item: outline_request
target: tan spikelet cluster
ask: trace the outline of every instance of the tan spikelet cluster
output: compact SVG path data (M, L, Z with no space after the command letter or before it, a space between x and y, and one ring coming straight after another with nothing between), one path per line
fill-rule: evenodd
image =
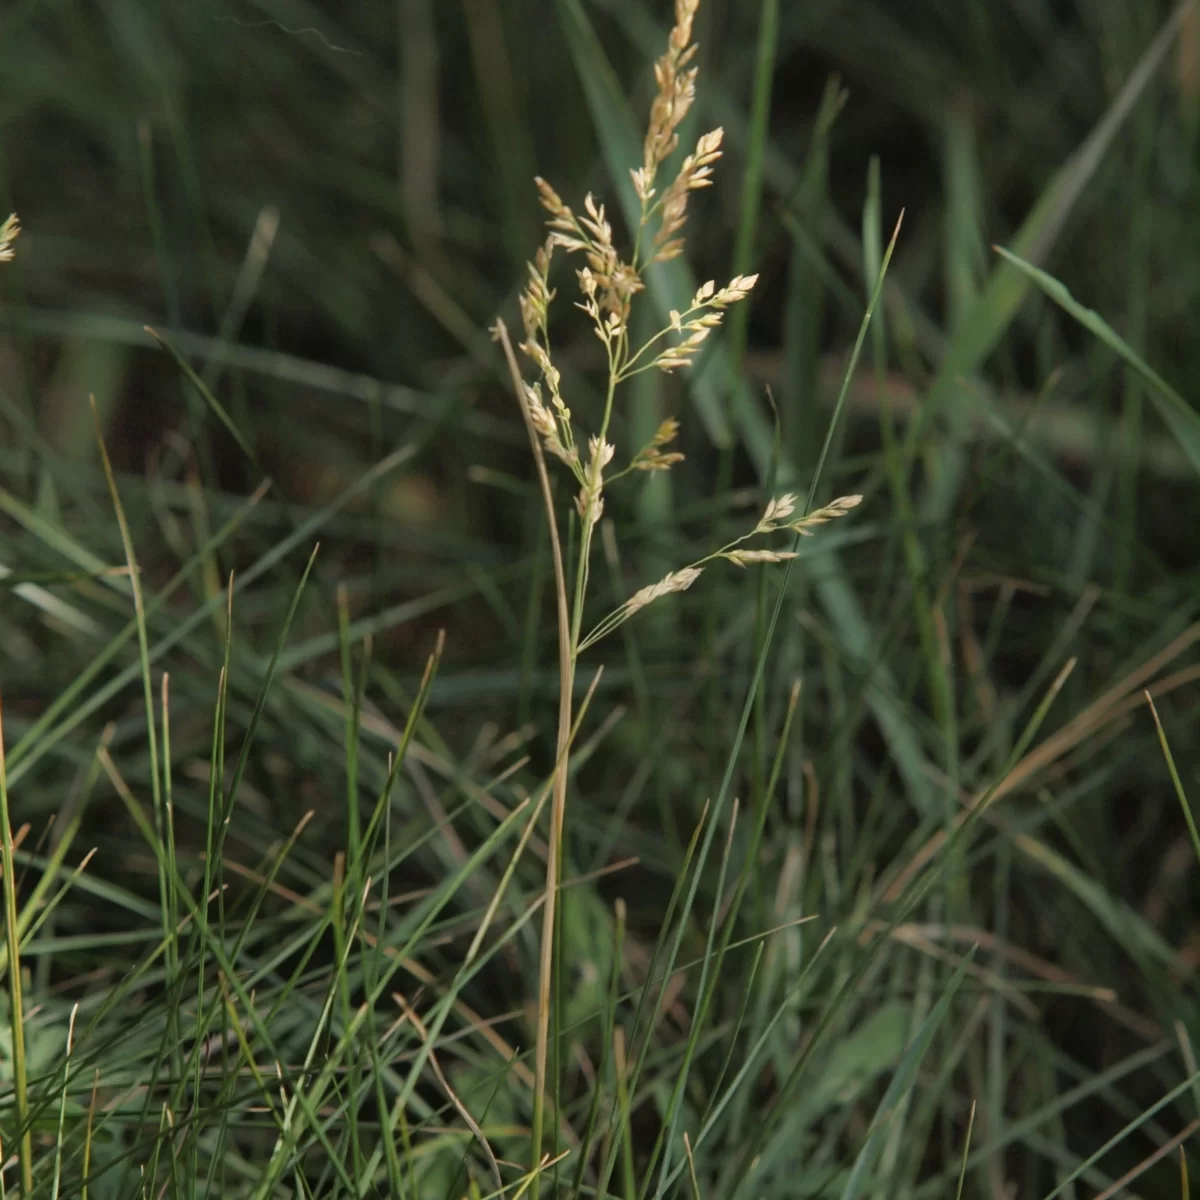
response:
M0 261L10 261L14 256L14 243L20 232L20 224L17 215L13 212L0 226Z
M542 439L547 451L563 461L578 475L580 471L579 457L573 437L570 412L561 396L561 376L550 357L548 335L548 309L556 294L547 282L555 242L551 236L538 251L533 262L528 264L529 281L519 300L525 338L520 347L537 365L550 393L550 408L543 401L541 384L523 385L525 399L531 421Z
M598 326L604 323L603 341L620 333L627 324L632 298L644 285L636 269L622 260L614 244L612 228L602 204L597 204L590 192L585 198L583 215L576 215L547 182L539 177L535 180L542 205L551 215L548 225L552 232L547 244L564 248L568 253L583 252L588 264L586 277L580 272L580 284L585 296L585 307Z
M755 529L754 533L765 533L777 530L794 512L797 499L795 493L786 493L769 501L763 515Z
M723 129L717 128L699 138L695 152L686 158L675 178L664 192L659 205L661 224L654 238L654 262L664 262L676 257L684 250L684 238L678 236L687 220L687 205L690 192L711 185L712 165L721 155Z
M674 151L678 144L677 128L694 102L698 67L689 66L698 49L691 39L693 23L700 0L675 0L675 23L669 35L667 52L655 63L656 94L651 110L649 123L644 145L642 167L631 172L635 188L644 206L654 193L654 183L658 168Z
M578 453L573 445L569 447L563 441L563 430L570 431L570 411L563 406L557 416L548 409L543 402L540 384L525 385L525 396L531 420L547 451L571 467L578 466Z
M769 503L754 532L767 533L785 529L803 536L811 536L814 527L844 516L860 504L863 499L862 495L850 495L839 498L803 517L789 521L795 509L796 497L794 493L785 493Z
M662 422L651 441L636 454L629 467L634 470L653 471L668 470L672 465L683 460L683 454L675 451L664 453L662 448L675 440L679 430L679 422L673 418L669 418Z
M747 297L758 276L738 276L719 291L713 281L703 286L685 313L672 313L670 325L638 348L629 345L629 318L635 296L645 288L639 248L657 218L657 232L652 236L652 261L663 262L682 254L689 193L710 185L714 164L720 156L723 133L719 128L703 135L658 200L654 184L660 167L678 146L678 127L695 99L697 69L691 31L700 0L675 0L675 18L666 53L655 64L656 91L643 148L643 163L630 173L642 207L631 258L621 257L605 207L589 193L580 212L573 210L546 179L536 178L540 202L549 214L549 236L530 272L530 284L521 302L528 336L523 347L546 377L552 403L559 398L557 381L547 370L549 355L544 316L553 294L547 279L549 260L555 247L583 255L587 265L576 272L582 299L576 305L590 317L594 332L607 349L611 388L643 370L657 369L669 372L692 364L711 330L721 324L724 308ZM664 469L679 459L674 455L638 455L636 469ZM568 456L573 442L568 436L559 439ZM662 343L672 332L680 338L674 345ZM610 412L606 412L601 434L605 433ZM558 408L550 415L561 424Z
M642 166L631 171L634 187L642 206L643 227L656 214L660 219L652 244L654 262L665 262L678 256L684 250L684 240L680 235L687 218L687 208L690 192L710 185L713 165L722 154L723 129L719 128L701 135L692 154L686 157L675 177L655 202L658 169L678 146L678 127L694 101L698 67L689 66L698 48L691 40L693 22L700 0L676 0L675 23L670 35L667 52L655 64L656 92L644 145Z
M723 554L720 556L742 569L753 563L776 563L797 557L794 551L775 551L763 549L737 549Z

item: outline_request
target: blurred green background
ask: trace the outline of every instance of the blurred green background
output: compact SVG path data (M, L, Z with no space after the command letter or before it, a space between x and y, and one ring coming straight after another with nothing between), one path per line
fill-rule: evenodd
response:
M699 98L683 140L722 124L727 146L713 189L693 197L687 261L697 279L761 272L751 303L690 375L642 377L627 390L615 427L623 447L677 415L686 461L669 475L628 481L606 499L612 524L594 575L598 612L739 532L780 488L808 488L886 240L905 213L879 310L847 394L817 498L863 492L857 513L811 540L793 573L731 793L766 822L739 937L811 916L818 925L770 938L746 1009L736 971L721 981L689 1101L701 1112L721 1076L722 1047L766 1037L765 1067L732 1107L702 1166L706 1195L736 1195L735 1163L752 1127L763 1130L757 1195L839 1194L892 1068L970 944L980 950L882 1151L877 1195L951 1195L972 1100L979 1102L966 1195L1043 1195L1182 1080L1192 1085L1083 1171L1065 1194L1095 1195L1196 1117L1197 858L1143 690L1151 684L1184 794L1200 792L1195 640L1200 612L1198 445L1164 423L1144 378L992 251L1004 245L1058 278L1190 403L1200 373L1200 4L1148 0L705 0L697 20ZM79 808L99 738L134 788L150 780L136 645L104 650L131 614L122 543L102 474L88 394L113 461L148 595L183 577L149 619L156 674L169 670L180 846L202 844L227 575L237 573L229 712L232 761L312 544L322 545L258 728L229 855L256 870L308 807L317 812L296 852L294 888L316 887L345 833L339 604L356 665L366 645L363 787L380 786L390 725L409 704L439 629L448 641L419 740L426 752L397 800L396 829L417 838L510 767L525 788L552 762L557 678L548 549L524 432L489 323L517 324L515 297L542 232L535 173L576 205L590 189L617 213L629 184L621 149L643 126L670 12L659 0L237 0L11 0L0 13L0 208L19 211L24 231L0 280L0 667L14 828L29 823L29 854ZM585 665L607 668L585 730L568 821L568 870L579 875L638 859L571 892L567 926L579 1017L604 1005L614 897L630 905L629 986L644 968L695 823L720 782L780 575L710 571L700 585L629 624ZM53 949L31 958L34 995L129 964L156 870L106 782L99 783L83 825L99 890L56 910ZM983 789L1004 779L1003 795L857 989L842 995L856 942L837 950L768 1033L766 1021L831 925L887 919L890 891ZM583 321L571 321L564 270L558 347L573 407L594 412L600 349ZM532 996L537 942L527 930L471 1001L486 1016L520 1010ZM462 827L422 844L396 891L441 878L489 831L487 806L469 806ZM655 1079L636 1109L638 1146L654 1139L679 1033L667 1028ZM1078 661L1022 766L1007 774L1022 730L1068 657ZM828 1016L835 1034L799 1088L780 1086L815 1022ZM801 698L776 791L765 788L793 681ZM715 863L703 875L692 952L724 897ZM1146 1195L1178 1195L1178 1162L1170 1152L1135 1185ZM224 407L223 420L144 327L158 331ZM450 972L461 927L431 952L433 973ZM272 490L247 516L244 499L268 475ZM367 474L401 446L409 457Z

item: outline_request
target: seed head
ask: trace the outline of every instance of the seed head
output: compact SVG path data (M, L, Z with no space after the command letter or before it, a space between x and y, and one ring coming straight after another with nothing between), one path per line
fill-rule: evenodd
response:
M759 278L758 274L744 276L740 275L734 277L728 284L709 300L709 304L714 307L723 308L746 298L750 293Z
M686 158L675 178L664 192L661 203L661 224L654 240L656 251L654 258L657 262L669 261L683 251L684 239L677 236L687 221L687 204L690 191L711 185L712 165L721 155L722 129L719 128L701 136L694 153Z
M795 552L787 551L757 550L747 549L736 549L719 555L742 569L750 564L761 563L776 563L797 557Z
M645 202L653 192L654 181L658 167L675 149L678 143L677 129L695 98L696 67L686 69L697 50L691 39L693 22L700 0L676 0L674 26L670 33L667 52L655 63L656 95L652 104L640 175L635 174L634 181L640 198Z
M850 495L834 500L829 504L788 525L788 528L803 536L812 536L813 528L846 515L861 503L863 497L859 495Z
M794 512L797 497L792 493L786 493L781 496L770 501L756 528L754 533L764 533L773 531Z
M643 608L662 596L675 592L680 592L688 589L702 573L703 568L693 567L686 567L677 571L668 573L663 579L636 592L625 604L626 611L631 614Z
M671 443L678 435L679 423L675 418L667 418L660 425L650 443L643 447L634 458L630 465L631 469L647 471L667 470L677 462L683 461L684 455L678 452L664 453L661 448Z

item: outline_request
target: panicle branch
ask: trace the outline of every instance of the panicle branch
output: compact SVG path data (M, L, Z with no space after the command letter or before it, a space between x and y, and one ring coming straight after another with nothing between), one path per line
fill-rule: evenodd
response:
M518 299L525 336L519 347L539 368L550 394L550 409L544 404L540 383L524 386L524 396L533 425L541 437L547 451L564 462L579 476L580 472L579 456L574 441L570 412L561 396L561 376L551 359L549 347L548 309L556 294L549 286L548 277L555 242L552 234L537 252L534 261L528 264L529 281Z
M636 454L630 465L631 470L654 471L668 470L675 463L683 461L684 454L674 451L664 453L662 448L675 440L679 430L679 422L674 418L668 418L662 422L651 441Z
M714 281L707 281L697 292L687 312L682 314L672 310L669 316L671 330L684 336L682 341L660 352L648 365L669 372L692 364L696 355L713 328L721 325L724 309L748 297L759 277L755 275L736 276L723 288L718 291Z
M674 180L668 185L659 204L661 219L660 227L654 238L654 262L665 262L678 256L684 249L685 241L679 234L687 220L687 205L690 191L711 186L712 166L721 155L722 129L718 128L701 136L694 153L687 156Z
M659 166L678 146L677 128L694 102L698 67L689 66L698 49L692 41L692 26L700 0L675 0L675 23L669 36L667 50L655 64L656 94L652 104L647 134L644 142L642 166L632 172L633 182L644 209L653 195L655 179Z
M838 498L827 505L795 520L790 520L795 510L797 499L795 493L785 493L769 502L753 533L757 534L768 533L786 529L802 536L811 536L815 527L844 516L860 504L863 496L855 494Z

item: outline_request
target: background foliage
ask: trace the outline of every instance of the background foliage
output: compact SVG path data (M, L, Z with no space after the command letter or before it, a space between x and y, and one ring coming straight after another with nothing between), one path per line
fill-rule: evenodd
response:
M888 237L904 224L817 495L865 494L857 513L803 545L742 741L738 725L782 575L724 572L639 616L594 655L604 667L573 761L563 943L561 1147L575 1149L601 1096L586 1192L608 1157L614 1194L687 1194L686 1131L701 1195L1095 1195L1162 1150L1134 1187L1142 1196L1178 1194L1177 1135L1196 1128L1196 849L1179 796L1197 792L1197 422L1189 406L1200 371L1200 7L1153 0L704 1L698 110L684 138L723 124L727 149L715 187L693 202L688 264L697 279L761 271L750 309L692 374L639 380L616 427L629 444L678 415L685 463L609 496L599 612L743 529L771 493L808 486ZM25 227L0 280L0 672L25 1000L23 1068L0 1039L0 1131L6 1160L19 1147L18 1072L41 1186L94 1195L447 1195L496 1189L471 1113L515 1189L526 1161L541 840L516 859L516 809L552 765L557 672L547 549L524 432L487 324L514 306L540 232L534 173L574 203L590 188L619 212L670 12L650 0L406 0L333 3L16 2L0 13L0 199ZM598 347L582 323L564 324L560 351L580 410L594 404ZM1052 289L994 253L996 244L1045 269L1104 322L1087 330ZM136 596L87 401L91 393L140 573ZM514 873L474 967L470 943L509 864ZM1068 658L1076 661L1029 745L1021 737ZM728 954L713 972L713 942L741 885ZM389 757L408 721L413 741L389 793ZM441 629L446 640L431 687L421 677ZM578 1152L546 1189L570 1194ZM925 880L915 907L895 904L910 880ZM670 945L688 970L659 977ZM1152 691L1176 778L1143 692ZM206 914L187 900L225 886Z

